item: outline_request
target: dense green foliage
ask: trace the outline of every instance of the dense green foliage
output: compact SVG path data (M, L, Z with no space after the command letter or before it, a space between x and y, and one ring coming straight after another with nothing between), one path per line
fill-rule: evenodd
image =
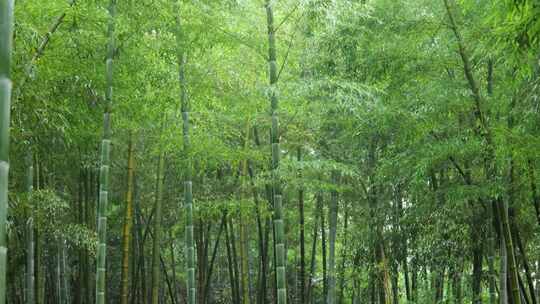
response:
M537 304L540 300L540 139L540 47L540 7L535 0L292 0L16 1L13 35L8 20L10 0L0 0L0 263L0 299L5 291L7 303L117 303L230 303L368 303L375 304L488 303ZM3 221L5 202L9 202L6 226ZM9 249L5 268L2 259L6 244ZM7 271L6 289L2 289L2 272ZM128 154L134 153L128 178Z

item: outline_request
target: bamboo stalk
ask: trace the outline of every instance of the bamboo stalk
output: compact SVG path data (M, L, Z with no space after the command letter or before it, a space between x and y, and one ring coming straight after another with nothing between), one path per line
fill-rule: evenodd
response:
M128 172L127 181L126 204L125 216L123 230L122 272L121 277L122 282L121 297L121 304L128 304L129 288L129 271L130 261L129 253L131 241L131 233L133 221L133 201L134 167L135 160L134 159L134 155L133 134L131 131L128 146Z
M299 304L306 304L306 284L305 245L305 232L304 199L304 188L301 184L298 190L298 205L299 219L300 231L299 235L300 257L300 272L299 276L300 286L300 291ZM302 160L302 148L298 146L297 153L297 160L300 164ZM302 180L302 170L299 170L298 175L299 179Z
M331 196L329 212L329 249L328 272L328 285L327 304L334 304L336 301L336 269L335 265L336 263L335 246L337 234L338 201L338 193L336 189L331 191ZM332 181L335 187L337 186L338 180L338 172L333 170L332 175Z
M64 303L66 304L71 303L69 289L70 291L69 280L69 276L70 278L68 263L67 264L68 258L68 254L67 250L66 241L65 239L62 239L61 246L61 262L62 280L61 285L62 283L62 297L64 300L63 304Z
M31 210L27 222L27 235L26 240L27 244L26 263L26 303L31 304L35 303L35 290L34 259L34 231L33 218L31 212ZM28 199L30 199L30 196L33 190L33 175L34 173L33 158L31 153L28 153L27 158L26 190L28 195Z
M160 248L162 229L161 225L162 217L162 205L163 181L164 159L164 155L162 151L159 152L158 165L156 179L155 215L154 224L152 259L152 281L151 304L159 304L160 276L161 273L159 257L160 259Z
M57 270L56 276L57 282L56 282L58 302L60 304L69 304L68 291L69 288L68 285L67 261L66 263L67 255L67 249L65 245L65 241L61 236L57 240L57 256L56 254Z
M107 222L106 213L108 200L109 188L110 153L111 145L111 109L113 98L113 58L115 47L114 32L115 28L116 0L110 0L109 13L108 35L109 39L106 64L106 100L103 125L103 137L101 145L101 160L99 184L98 228L97 226L98 240L96 270L96 304L105 304L106 280L106 260Z
M192 179L192 162L190 154L189 115L189 106L187 92L187 86L185 77L186 55L182 43L182 34L181 19L178 13L176 19L177 32L175 33L177 45L177 57L179 68L178 72L180 87L180 102L183 125L183 151L187 158L186 172L184 178L184 206L186 218L185 241L187 268L187 304L195 304L197 300L196 293L196 278L195 274L196 270L195 244L194 239L193 212ZM179 11L179 0L176 3L176 11Z
M276 277L277 299L277 304L287 304L286 274L286 264L287 254L284 242L284 227L280 181L278 172L280 155L279 136L278 104L277 85L278 77L276 57L276 49L273 6L273 1L266 0L265 6L266 10L268 37L268 55L269 77L269 97L271 113L271 156L272 161L271 165L273 186L274 224L275 236L274 240L276 253Z
M246 225L245 211L242 207L243 203L247 200L247 179L248 159L246 158L241 161L241 181L239 199L241 205L239 214L240 226L240 258L241 284L242 304L247 304L250 302L249 293L249 282L248 278L249 274L248 239L248 233ZM250 122L247 118L244 142L244 152L247 152L249 145Z
M0 304L5 304L6 286L7 254L7 235L6 226L8 202L9 144L10 136L9 132L12 83L10 75L12 46L13 29L14 19L14 0L2 0L0 3Z

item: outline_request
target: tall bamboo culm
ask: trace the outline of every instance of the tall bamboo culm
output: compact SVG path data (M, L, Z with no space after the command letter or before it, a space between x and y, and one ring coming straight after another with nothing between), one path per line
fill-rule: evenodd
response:
M240 230L240 270L241 274L240 276L241 286L242 304L250 304L249 289L249 263L248 244L249 240L248 231L246 224L245 210L242 206L247 200L248 188L247 182L248 170L248 158L246 157L241 162L241 170L239 198L240 208L239 212ZM247 118L244 142L244 152L247 154L249 146L250 124L250 120Z
M34 295L35 289L34 260L34 256L35 252L34 247L34 227L33 223L32 210L29 210L28 218L26 228L27 228L26 235L26 245L27 249L26 258L26 297L25 302L28 304L35 304L35 299ZM34 171L32 154L28 152L27 156L26 189L28 195L28 199L30 199L30 196L33 190L33 179Z
M278 173L280 156L279 135L278 105L277 86L278 77L276 57L276 48L273 10L272 6L275 1L267 0L265 4L266 9L268 33L268 54L269 76L269 93L271 120L271 155L272 157L271 164L273 191L274 222L275 238L274 240L276 253L276 277L277 299L277 304L284 304L287 302L286 279L286 251L284 241L284 225L282 207L282 198L280 188L280 182Z
M185 244L186 248L187 274L188 300L188 304L196 304L196 290L195 267L196 267L194 237L193 214L192 184L191 177L191 160L189 155L190 151L189 134L189 111L187 101L184 76L185 55L181 58L180 76L182 87L182 106L183 130L184 152L188 159L184 184L184 204L186 219Z
M14 0L2 0L0 3L0 304L5 304L6 286L7 252L7 231L6 226L8 203L8 184L9 162L8 158L9 152L9 139L10 111L12 87L12 82L10 76L10 69L12 48Z
M110 154L111 144L111 109L113 98L113 60L115 48L114 30L115 26L116 0L111 0L109 6L109 12L108 35L109 39L106 63L106 95L103 126L103 137L101 145L101 151L99 189L98 224L97 230L98 234L98 240L96 270L96 304L105 304L106 280L106 246L107 224L106 211L107 209L109 186Z
M337 234L338 206L338 193L335 188L331 193L331 197L329 209L329 237L329 251L328 274L328 285L327 304L336 304L336 269L335 265L336 261L335 247ZM332 171L332 182L335 187L337 187L339 173L336 171Z
M185 241L185 245L187 280L187 304L196 304L196 282L195 271L196 263L194 237L193 214L192 179L192 163L190 153L189 118L189 106L187 92L187 86L185 76L186 54L183 48L183 34L181 25L180 8L180 1L176 1L175 5L176 17L176 25L177 59L179 68L180 100L181 111L183 126L183 152L187 159L184 178L184 207L186 219Z
M160 258L161 250L160 250L162 230L162 204L163 182L164 160L165 157L162 151L159 151L158 164L156 178L156 195L155 199L154 232L152 254L152 279L151 300L151 304L159 304L160 278L161 271L160 262Z
M134 173L134 152L133 133L130 133L130 137L128 145L128 168L126 200L125 219L124 218L123 235L122 268L121 278L122 282L121 297L121 304L128 304L129 290L129 254L131 239L131 233L133 221L133 195Z

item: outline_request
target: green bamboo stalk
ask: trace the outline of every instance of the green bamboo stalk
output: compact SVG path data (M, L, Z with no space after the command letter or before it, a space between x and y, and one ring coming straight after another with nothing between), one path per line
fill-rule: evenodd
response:
M329 212L329 250L328 273L328 287L327 304L332 304L336 303L336 282L335 251L335 247L337 232L338 201L338 193L335 189L331 191L331 196ZM335 187L337 186L338 178L338 172L334 171L332 174L332 181Z
M57 240L56 263L56 290L58 297L57 296L58 302L58 304L64 304L65 302L64 294L63 290L62 281L62 245L61 246L62 241L59 237Z
M12 83L10 76L11 55L12 51L14 1L12 0L2 0L0 3L0 304L5 304L6 286L7 252L7 235L6 226L8 202L9 144L10 107L11 103Z
M240 256L241 284L242 304L250 304L249 291L249 281L248 277L249 275L248 238L248 233L246 225L245 210L240 206L239 218L240 222ZM247 178L248 170L248 159L246 158L241 161L241 182L239 194L239 200L241 205L247 200L248 190ZM249 146L250 124L250 120L247 118L244 142L244 152L247 153Z
M106 213L108 200L111 139L111 109L113 98L113 61L115 46L114 32L115 26L116 0L110 0L109 9L108 36L109 38L106 65L106 98L104 114L103 137L101 147L101 157L99 195L98 218L98 225L97 229L98 235L98 240L96 269L96 296L95 298L96 304L105 304L106 278L106 244L107 222Z
M500 262L499 269L500 267L499 284L500 285L499 302L501 304L508 304L508 255L506 251L506 243L503 235L501 233L500 242ZM500 225L502 232L502 222Z
M133 221L133 206L134 162L134 155L133 134L131 131L128 146L128 172L127 183L126 202L125 219L123 229L123 240L122 271L121 278L122 282L121 293L121 304L128 304L129 288L129 254L131 239L131 233Z
M286 259L287 255L284 240L284 223L282 213L282 198L280 188L280 183L278 171L280 154L279 139L278 102L277 90L278 72L277 73L276 50L273 7L274 0L266 0L265 4L267 21L268 35L268 55L269 77L269 97L271 113L271 155L272 159L271 164L273 190L274 222L275 236L274 241L276 253L276 277L277 299L277 304L286 304L287 300L286 279Z
M67 255L67 251L65 241L62 237L59 237L57 243L56 268L57 266L56 273L56 284L58 299L58 304L69 304L68 293L68 284L67 261L66 263Z
M27 235L26 240L27 244L26 263L26 304L35 304L35 298L34 294L35 290L34 259L35 252L34 251L34 231L33 218L30 211L29 217L27 223ZM33 190L33 175L34 173L33 158L31 153L28 153L27 158L26 188L29 200L30 196Z
M327 264L328 266L327 259L327 244L325 220L324 205L324 201L323 192L320 190L317 194L316 200L317 200L316 204L318 212L318 216L320 221L321 243L322 277L322 283L323 287L322 294L323 299L326 299L328 295L328 279Z
M187 265L187 304L196 304L196 276L195 278L196 265L194 237L193 214L192 179L192 162L190 154L189 119L189 105L187 93L187 85L185 77L186 54L183 48L181 20L179 12L176 16L176 23L177 29L175 33L177 45L177 57L179 68L180 100L183 125L183 152L187 158L187 163L184 178L184 206L186 219L185 242L185 250ZM176 0L176 11L180 12L180 2Z
M300 258L300 271L299 275L300 287L300 291L299 304L306 304L306 284L305 245L305 226L304 203L304 187L302 183L298 189L298 203L299 219L300 231L299 236ZM302 147L297 147L297 160L300 164L302 161ZM298 176L301 182L302 180L302 171L301 168L298 172Z
M34 298L35 303L42 304L44 301L44 286L45 276L41 258L42 246L40 246L41 233L38 225L34 221L34 232L33 230L34 238L34 275L35 279L34 284ZM34 164L34 176L35 180L34 185L40 190L45 188L44 168L42 162L38 157L38 155L35 155Z
M61 275L62 273L61 279L62 277L61 285L61 294L63 301L62 303L65 304L72 303L70 302L69 285L69 269L67 264L68 256L66 242L66 240L62 238L60 246L61 254Z
M27 225L27 249L26 264L27 268L26 279L26 304L35 304L35 298L34 294L35 290L34 259L35 252L34 251L34 233L33 218L29 218Z
M489 235L487 243L487 247L488 254L487 258L488 266L488 271L489 293L489 304L497 304L496 283L496 276L494 264L495 256L495 238L493 229L488 230Z
M152 281L151 304L159 304L160 278L161 270L160 265L160 255L161 253L160 248L162 229L161 225L162 217L162 200L163 178L162 178L164 167L164 156L162 150L159 153L156 181L155 213L154 224L153 242L152 259Z

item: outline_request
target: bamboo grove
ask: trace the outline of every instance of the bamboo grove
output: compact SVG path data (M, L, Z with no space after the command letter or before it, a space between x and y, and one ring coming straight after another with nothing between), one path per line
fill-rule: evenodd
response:
M24 1L0 0L0 304L88 304L92 303L153 304L291 304L540 304L540 60L540 8L534 0L260 0Z

